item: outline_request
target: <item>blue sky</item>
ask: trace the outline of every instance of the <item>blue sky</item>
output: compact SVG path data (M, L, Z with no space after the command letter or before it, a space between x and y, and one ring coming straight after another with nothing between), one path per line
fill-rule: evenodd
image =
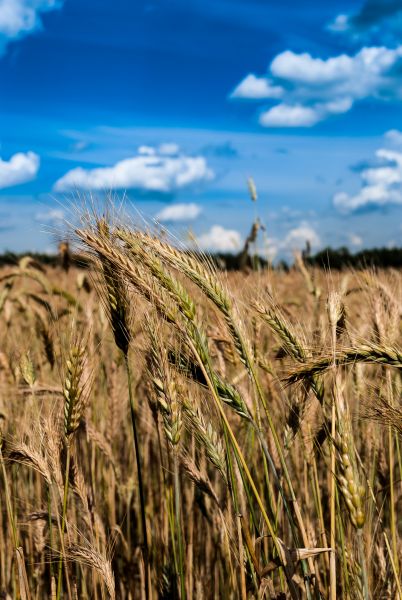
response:
M286 257L309 238L314 248L345 245L354 250L375 245L402 245L402 0L374 0L320 3L316 2L256 0L114 0L0 0L0 216L0 250L52 250L51 230L62 230L72 196L94 194L101 197L110 189L121 195L127 192L127 211L137 209L148 218L156 218L184 240L190 227L202 249L238 250L257 214L267 227L259 248L277 257ZM249 200L246 178L253 176L259 194L256 204Z

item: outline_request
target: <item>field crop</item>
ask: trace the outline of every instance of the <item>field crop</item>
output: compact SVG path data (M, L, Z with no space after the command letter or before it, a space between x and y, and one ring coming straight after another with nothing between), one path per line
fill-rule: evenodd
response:
M289 273L268 269L257 272L218 272L207 262L149 234L96 220L74 235L90 267L44 268L27 257L0 272L0 440L0 594L1 598L190 599L302 598L401 599L402 532L401 274L397 272L346 271L336 274L306 268L300 257Z

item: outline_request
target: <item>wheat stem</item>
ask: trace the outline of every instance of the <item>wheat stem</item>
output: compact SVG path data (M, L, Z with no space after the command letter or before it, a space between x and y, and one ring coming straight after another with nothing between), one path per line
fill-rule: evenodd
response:
M63 565L64 543L64 538L66 522L67 505L69 485L69 477L70 467L71 453L70 440L71 439L67 438L66 445L66 463L65 472L64 491L63 496L62 515L60 536L61 540L61 552L59 560L58 569L58 579L56 600L60 600L62 588L62 573Z
M141 462L139 446L139 441L136 420L136 414L134 396L132 388L132 377L130 363L127 354L124 354L124 358L127 377L129 397L131 419L133 434L137 471L139 493L140 499L140 505L141 519L143 538L143 553L145 573L145 590L147 600L150 592L149 587L150 577L149 552L147 531L146 518L146 513L143 480L142 475Z

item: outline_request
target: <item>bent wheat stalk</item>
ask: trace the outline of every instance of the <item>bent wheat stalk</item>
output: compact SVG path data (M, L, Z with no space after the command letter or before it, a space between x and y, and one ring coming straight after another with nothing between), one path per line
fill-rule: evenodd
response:
M121 275L114 267L114 263L101 252L98 252L103 275L107 307L109 314L109 319L113 333L116 346L122 352L126 372L129 398L131 422L132 426L135 456L137 471L143 543L143 555L145 571L145 595L148 600L150 593L150 577L149 554L144 488L141 464L139 437L137 423L137 419L133 389L133 378L129 358L129 351L131 339L130 320L130 301L127 287ZM98 232L105 245L112 244L108 223L103 219L99 219L97 223Z
M286 385L291 385L298 382L312 377L330 370L333 366L350 365L358 362L376 364L398 368L402 368L402 350L398 348L389 346L382 346L374 344L364 344L357 347L336 351L334 356L326 356L307 362L301 367L293 371L283 379Z

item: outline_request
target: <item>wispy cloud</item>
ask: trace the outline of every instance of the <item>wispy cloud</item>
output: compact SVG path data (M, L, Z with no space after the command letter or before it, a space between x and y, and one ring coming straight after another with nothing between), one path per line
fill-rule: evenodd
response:
M42 27L41 14L42 13L60 8L63 4L63 0L1 0L0 5L0 53L5 49L8 41L21 38Z
M88 169L78 167L69 171L54 184L54 191L67 191L73 189L96 190L125 189L139 189L164 193L173 192L190 185L212 179L214 175L203 156L189 156L182 154L176 145L171 144L160 146L156 148L149 146L140 146L137 155L120 161L113 166Z
M40 165L40 159L38 155L32 152L28 152L26 153L15 153L8 161L0 159L0 189L1 189L13 186L33 180L36 176Z
M159 211L155 217L156 220L160 222L177 222L194 220L201 214L202 210L201 206L195 203L177 203L166 207Z
M310 127L334 115L348 112L356 102L368 98L373 98L379 101L401 100L400 81L398 68L402 66L402 45L392 49L384 47L364 47L354 55L343 54L325 59L317 58L308 53L296 53L288 50L277 55L271 63L267 74L257 78L253 75L248 75L233 92L232 97L253 98L280 98L281 102L260 113L260 125L267 127ZM282 90L281 94L269 96L267 90ZM267 91L267 95L263 95L264 86ZM262 95L257 95L256 88Z

